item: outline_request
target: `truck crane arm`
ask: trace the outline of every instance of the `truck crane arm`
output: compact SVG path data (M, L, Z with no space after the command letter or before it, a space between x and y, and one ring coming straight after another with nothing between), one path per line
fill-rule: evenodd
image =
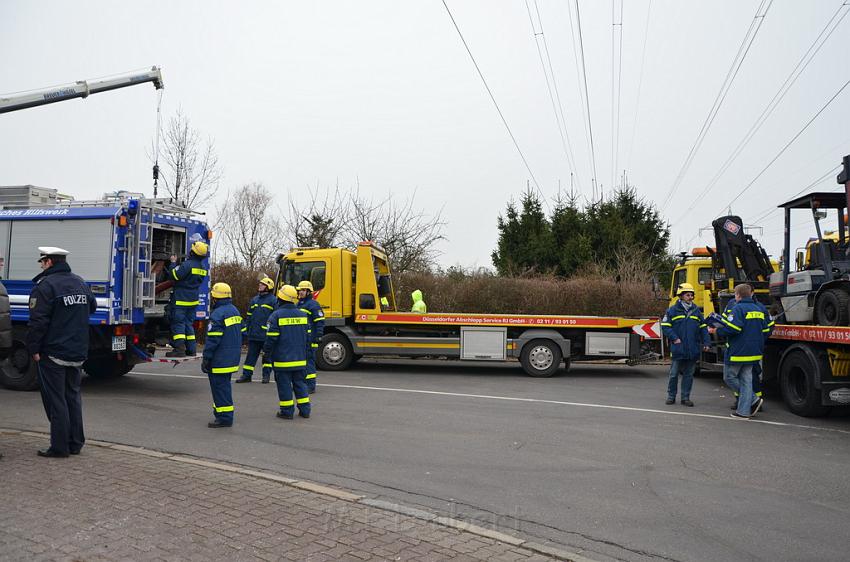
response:
M71 84L12 95L8 97L0 97L0 113L4 113L76 98L86 98L91 94L152 82L156 90L164 87L161 71L159 67L154 66L149 71L128 73L108 78L88 81L82 80Z

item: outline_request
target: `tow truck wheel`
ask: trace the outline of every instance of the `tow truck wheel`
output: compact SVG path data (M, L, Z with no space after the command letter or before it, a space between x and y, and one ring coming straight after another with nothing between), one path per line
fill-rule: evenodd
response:
M818 324L828 326L847 326L850 322L850 296L845 290L836 288L826 290L818 297L815 309L815 317Z
M23 342L19 340L14 340L12 350L7 358L0 362L0 382L7 388L14 390L34 390L38 388L37 369L37 364L30 357Z
M783 399L790 410L795 414L806 417L815 417L824 416L829 409L821 404L821 393L815 386L815 377L821 369L828 368L827 360L824 356L816 357L801 348L789 350L782 359L779 375L779 381Z
M319 370L336 371L345 370L350 366L354 359L352 347L347 337L338 333L331 333L324 336L320 342L316 360Z
M562 360L562 353L559 346L554 342L550 340L539 339L533 340L524 346L521 353L520 360L523 368L527 374L533 377L550 377L556 373Z

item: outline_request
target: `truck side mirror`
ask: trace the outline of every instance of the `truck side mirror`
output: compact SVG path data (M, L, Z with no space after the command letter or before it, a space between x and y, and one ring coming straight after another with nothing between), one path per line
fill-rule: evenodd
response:
M795 254L795 271L801 271L804 269L805 251L801 249L798 249Z

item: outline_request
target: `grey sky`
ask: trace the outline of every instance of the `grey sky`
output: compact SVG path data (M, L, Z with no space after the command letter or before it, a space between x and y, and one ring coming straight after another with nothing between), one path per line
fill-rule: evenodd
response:
M442 264L488 265L497 237L496 220L510 198L521 194L529 178L441 2L45 2L3 1L0 10L0 92L6 93L160 65L165 77L164 113L169 116L180 105L196 127L215 139L225 170L223 189L261 180L285 203L287 194L318 184L352 186L359 180L363 193L407 197L414 192L425 211L443 211L447 224ZM619 166L644 196L661 205L691 147L761 1L696 2L653 0L646 36L647 1L624 0ZM850 16L845 19L740 157L696 208L680 219L696 195L701 192L842 2L838 0L775 0L706 139L664 214L673 224L673 250L699 245L698 229L711 223L850 76L847 38ZM146 155L155 127L156 93L147 85L0 116L0 184L33 184L58 188L80 198L121 188L151 192L150 165ZM570 168L562 147L524 1L447 1L546 197L570 185ZM748 223L837 165L850 148L850 86L731 208ZM599 184L608 191L612 176L612 2L579 0ZM576 188L589 197L591 168L575 68L569 13L574 1L537 0L576 159ZM781 242L780 216L776 212L761 223L768 252L778 253ZM646 52L639 111L635 107L644 37ZM838 190L832 173L819 189Z

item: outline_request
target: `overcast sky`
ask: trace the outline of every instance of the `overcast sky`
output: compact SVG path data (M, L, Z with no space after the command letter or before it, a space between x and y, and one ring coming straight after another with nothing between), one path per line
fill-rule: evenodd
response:
M511 198L518 198L531 178L440 0L336 2L35 2L4 0L0 5L0 94L160 65L166 82L162 111L168 117L180 106L198 130L214 138L226 173L221 192L255 180L266 184L284 205L288 194L320 185L360 186L365 195L415 197L422 210L442 213L447 223L442 264L488 265L497 239L496 219ZM672 224L672 250L689 248L711 239L698 230L711 224L850 77L849 17L844 19L763 126L703 199L689 209L841 5L842 0L736 0L701 2L658 0L623 1L619 120L612 88L615 73L612 2L579 0L597 184L607 193L616 167ZM575 0L536 0L529 0L534 30L524 0L447 0L449 6L543 194L549 199L572 184L585 198L592 195L593 166L574 48ZM155 130L157 94L147 85L0 115L0 185L35 184L87 198L120 188L151 193L150 163L146 154ZM731 206L748 224L837 166L850 149L850 90L849 86ZM685 176L666 201L759 8L767 12L749 51ZM562 142L535 41L548 48L575 163L572 167ZM782 224L775 212L754 232L774 255L780 251ZM832 172L817 189L839 190ZM619 143L611 149L619 122Z

